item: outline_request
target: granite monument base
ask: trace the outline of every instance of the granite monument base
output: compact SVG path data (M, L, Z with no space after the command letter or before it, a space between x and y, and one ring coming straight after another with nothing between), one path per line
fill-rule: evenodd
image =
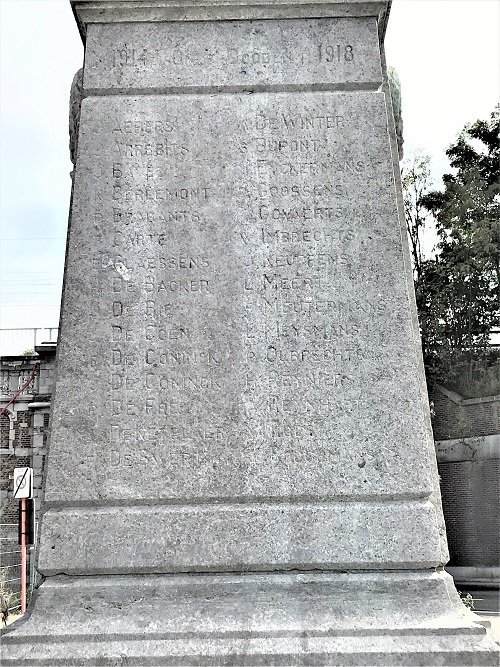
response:
M17 631L4 635L2 664L6 667L97 667L124 665L145 667L179 665L255 665L420 666L498 665L498 647L474 615L464 607L454 589L451 577L443 571L379 572L352 572L256 573L217 575L163 575L79 577L56 576L41 586L36 604L37 614L12 626Z

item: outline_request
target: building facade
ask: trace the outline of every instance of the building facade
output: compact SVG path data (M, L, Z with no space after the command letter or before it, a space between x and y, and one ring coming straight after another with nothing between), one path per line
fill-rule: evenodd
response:
M24 356L6 356L1 359L0 370L0 452L1 462L0 489L0 523L7 525L17 524L18 514L18 501L12 498L12 481L14 468L28 466L34 469L34 495L36 508L40 506L45 459L47 453L50 406L54 382L56 344L43 344L36 347L36 354Z

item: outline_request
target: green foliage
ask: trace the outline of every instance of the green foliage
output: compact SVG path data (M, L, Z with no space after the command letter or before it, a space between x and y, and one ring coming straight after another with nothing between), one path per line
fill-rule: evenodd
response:
M470 372L467 367L462 375L457 375L452 383L448 382L449 388L456 392L461 396L465 398L476 398L490 396L500 395L500 352L497 350L492 350L486 357L484 365L475 364Z
M12 590L8 581L9 577L9 567L0 567L0 610L2 614L2 619L5 625L10 612L20 607L20 598L19 593L17 593Z
M470 593L465 593L458 591L459 594L462 602L468 609L472 611L475 609L474 600L474 599Z
M460 380L469 384L496 361L489 342L492 330L500 326L500 148L499 144L500 112L497 108L489 120L476 122L465 127L454 144L446 152L455 173L443 175L443 190L417 194L418 207L427 210L435 220L438 239L435 258L421 261L416 274L416 294L420 320L425 367L429 384L437 382L453 386ZM424 162L419 166L421 177L425 182L427 164Z
M21 356L31 356L35 355L35 353L34 349L30 348L25 350L21 353Z
M418 281L421 275L424 258L422 250L422 237L426 225L428 214L422 203L422 198L429 188L431 180L430 173L430 157L421 153L416 153L402 164L402 182L406 224L412 257L414 280Z

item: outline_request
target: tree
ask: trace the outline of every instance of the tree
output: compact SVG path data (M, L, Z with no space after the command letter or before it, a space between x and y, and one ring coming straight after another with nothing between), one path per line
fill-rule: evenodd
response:
M406 224L412 257L413 275L416 282L420 279L424 259L422 249L422 239L429 211L423 207L422 198L429 188L431 182L430 173L430 157L421 153L416 153L403 163L402 170L402 184Z
M424 358L428 383L442 382L452 385L465 376L470 384L478 370L491 362L492 352L489 342L492 330L500 326L500 113L498 107L488 120L479 120L465 127L456 141L446 152L455 173L443 175L443 190L424 193L420 190L415 190L417 205L411 208L412 216L407 213L407 223L418 231L423 210L431 214L435 220L438 239L436 257L422 261L418 243L413 252L419 263L415 272L417 304L419 312ZM418 172L425 182L425 163ZM410 192L414 182L410 179Z

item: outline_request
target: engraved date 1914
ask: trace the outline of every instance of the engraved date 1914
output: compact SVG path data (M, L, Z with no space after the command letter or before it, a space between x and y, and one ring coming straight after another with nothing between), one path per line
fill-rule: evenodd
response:
M135 66L140 65L145 66L147 65L148 57L147 49L143 48L132 48L125 44L125 45L119 48L115 48L112 53L112 67Z

